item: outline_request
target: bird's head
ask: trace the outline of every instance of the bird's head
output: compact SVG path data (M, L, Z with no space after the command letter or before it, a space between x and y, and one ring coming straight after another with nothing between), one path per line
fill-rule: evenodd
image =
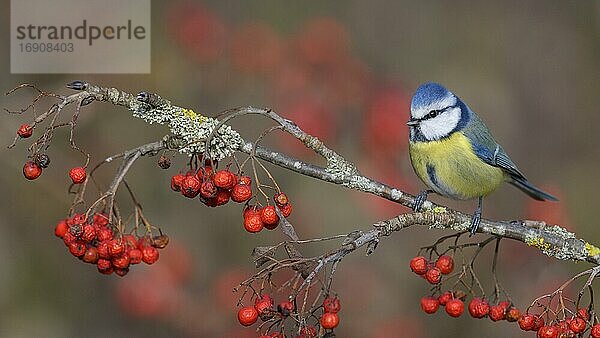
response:
M468 114L466 106L451 92L440 84L434 83L427 83L420 86L415 93L411 102L411 117L407 124L410 128L410 138L414 141L432 141L441 139L462 128L468 118Z

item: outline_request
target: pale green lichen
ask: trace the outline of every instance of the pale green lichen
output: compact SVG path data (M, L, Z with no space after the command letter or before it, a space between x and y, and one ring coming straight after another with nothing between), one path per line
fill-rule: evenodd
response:
M182 139L184 145L177 150L182 153L192 154L195 153L204 153L206 145L206 140L220 122L217 119L206 117L189 109L172 105L169 101L163 100L160 106L153 106L140 102L130 107L133 112L133 116L140 118L149 123L167 124L170 130L173 135ZM221 125L218 130L213 135L208 146L208 152L210 157L214 160L220 160L232 155L242 144L242 139L238 132L234 130L228 125Z

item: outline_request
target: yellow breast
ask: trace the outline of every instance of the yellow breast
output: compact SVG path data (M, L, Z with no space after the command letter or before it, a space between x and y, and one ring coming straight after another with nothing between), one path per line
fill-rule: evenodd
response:
M410 156L413 168L421 180L430 188L442 195L458 199L470 199L487 195L496 189L504 180L504 174L501 169L490 165L482 161L474 152L470 142L461 132L455 132L449 137L438 141L418 142L410 142Z

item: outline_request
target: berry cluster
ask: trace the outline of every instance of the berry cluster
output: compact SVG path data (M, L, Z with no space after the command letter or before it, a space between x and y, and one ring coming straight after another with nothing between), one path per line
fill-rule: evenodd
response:
M525 331L535 331L539 338L573 337L584 332L588 327L590 316L586 309L579 309L572 318L564 320L556 320L546 325L543 316L522 312L508 301L501 301L492 306L485 298L474 297L468 304L468 310L471 317L478 319L489 317L493 322L504 320L511 322L517 322L520 328ZM421 308L425 313L430 314L437 312L440 306L444 307L447 314L452 317L460 317L464 311L467 294L462 291L446 291L437 296L426 296L421 298L420 302ZM442 254L434 263L429 261L424 256L418 256L411 259L410 268L414 273L423 277L431 284L440 284L442 275L452 273L454 264L452 257ZM591 325L591 337L600 338L600 324Z
M442 275L450 274L454 268L454 261L452 257L446 255L442 255L434 262L428 261L425 257L421 256L414 257L410 262L410 267L413 272L421 276L426 279L429 283L433 284L437 284L441 283Z
M246 202L252 197L251 180L249 176L237 176L227 169L221 170L215 172L211 166L207 165L195 171L191 170L184 174L176 174L171 179L171 190L178 192L188 198L194 198L200 196L200 201L206 205L212 207L223 205L228 203L230 199L239 203Z
M280 219L277 213L277 209L279 209L282 215L287 218L291 215L292 210L292 206L287 196L282 192L276 194L273 198L275 205L267 205L263 207L255 205L247 205L243 213L244 223L244 227L248 232L253 233L259 232L264 228L271 230L275 229L278 226Z
M282 321L293 315L297 315L294 302L287 300L280 303L275 308L273 298L265 293L257 297L254 302L254 306L246 306L241 308L238 312L238 320L241 325L246 326L250 326L257 322L258 318L265 322L275 320ZM339 325L339 318L338 313L342 307L338 297L326 297L323 302L323 313L319 320L321 327L325 330L332 330ZM311 325L305 325L300 328L299 335L293 336L296 338L310 338L317 337L317 329ZM259 338L285 338L284 332L272 332L259 336Z
M194 198L200 195L200 201L206 205L212 207L220 206L227 204L231 200L238 203L246 203L253 197L252 180L249 176L235 174L228 169L224 169L216 171L210 165L206 165L196 171L192 170L184 174L179 173L171 177L171 189L189 198ZM276 208L278 208L284 217L289 217L292 211L292 206L287 196L284 193L280 192L273 197L274 205L267 205L263 207L256 205L251 205L247 204L243 213L244 227L248 232L253 233L259 232L264 228L271 230L275 229L278 225L280 220Z
M120 276L125 276L128 272L130 266L143 262L147 264L154 264L159 258L158 248L164 248L168 242L168 237L164 235L152 237L147 236L139 237L132 234L122 235L109 226L108 218L104 214L96 213L89 221L84 214L76 214L72 217L61 221L55 226L55 235L62 239L71 254L84 262L96 265L99 272L108 275L114 273Z

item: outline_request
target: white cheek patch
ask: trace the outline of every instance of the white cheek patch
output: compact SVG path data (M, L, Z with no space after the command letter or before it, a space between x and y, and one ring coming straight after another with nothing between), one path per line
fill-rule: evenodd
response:
M424 137L428 140L438 140L448 135L455 129L459 122L461 117L461 112L460 108L456 107L447 110L443 113L433 118L426 120L421 121L419 126L420 130Z
M435 102L428 106L411 111L411 117L418 119L422 118L432 110L441 110L446 108L452 106L456 105L457 99L452 93L448 93L445 97L440 100Z

